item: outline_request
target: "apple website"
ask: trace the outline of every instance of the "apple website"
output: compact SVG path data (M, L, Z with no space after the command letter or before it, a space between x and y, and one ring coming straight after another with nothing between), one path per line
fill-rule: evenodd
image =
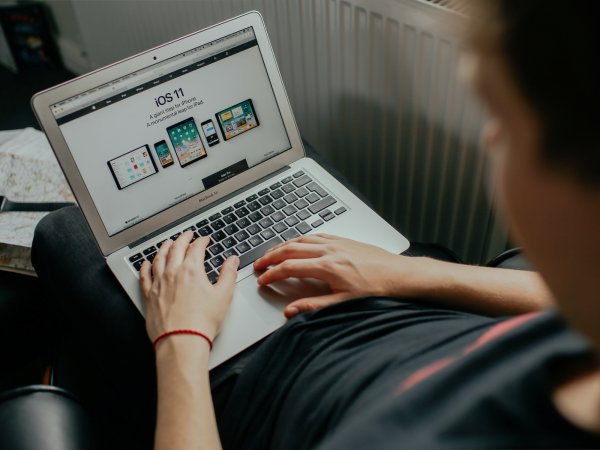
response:
M292 147L252 28L248 28L180 55L51 106L52 111L107 231L112 236L184 200L235 176Z

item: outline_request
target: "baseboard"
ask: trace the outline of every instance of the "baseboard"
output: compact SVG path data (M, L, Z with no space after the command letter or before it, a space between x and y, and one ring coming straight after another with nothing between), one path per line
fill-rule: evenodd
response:
M91 68L83 50L79 44L71 40L59 37L57 40L57 45L61 54L63 63L67 69L76 74L82 74L88 72Z

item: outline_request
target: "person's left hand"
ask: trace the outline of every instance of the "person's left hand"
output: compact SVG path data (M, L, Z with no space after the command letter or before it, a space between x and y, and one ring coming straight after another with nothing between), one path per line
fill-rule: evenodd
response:
M140 272L140 284L145 299L147 332L152 341L164 332L181 329L191 329L204 333L212 340L217 335L230 305L236 280L239 258L235 256L228 258L222 266L218 282L212 286L204 271L204 254L210 238L202 237L190 244L193 234L188 230L174 242L170 240L164 241L151 265L147 260L142 266Z

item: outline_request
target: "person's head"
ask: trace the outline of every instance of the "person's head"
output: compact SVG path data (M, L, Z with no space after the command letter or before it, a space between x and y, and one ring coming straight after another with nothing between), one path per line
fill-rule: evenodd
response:
M471 58L471 77L474 85L489 112L489 120L484 139L495 161L500 205L512 233L534 264L544 275L567 317L588 334L597 329L594 339L600 343L600 297L597 302L590 297L594 287L600 293L600 137L597 132L600 115L600 70L596 61L600 48L600 3L587 0L475 0L473 10L473 24L468 41ZM586 316L582 313L591 307Z

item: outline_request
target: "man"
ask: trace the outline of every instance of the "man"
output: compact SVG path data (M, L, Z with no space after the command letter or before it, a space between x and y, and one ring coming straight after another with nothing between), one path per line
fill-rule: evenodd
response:
M497 0L488 2L471 37L463 71L488 109L489 119L483 140L493 156L501 209L513 234L539 273L464 266L428 259L395 255L367 245L327 235L304 236L276 247L255 263L261 286L292 276L323 279L330 288L320 296L294 302L285 309L289 322L259 345L248 358L232 365L219 384L211 386L207 367L211 341L216 336L232 296L238 260L233 256L224 264L218 284L210 285L203 271L204 238L190 244L190 233L163 245L153 263L142 266L140 283L147 301L146 329L155 346L158 396L155 448L317 448L328 449L371 448L572 448L600 447L600 373L596 362L600 341L600 258L600 160L596 130L599 75L594 60L600 41L597 26L600 9L594 2L523 1Z

